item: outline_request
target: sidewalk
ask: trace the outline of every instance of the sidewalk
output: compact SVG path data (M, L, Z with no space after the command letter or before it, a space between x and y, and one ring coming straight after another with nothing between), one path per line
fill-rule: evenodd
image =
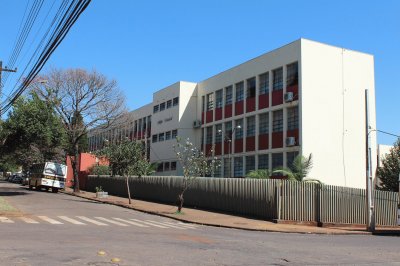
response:
M351 227L320 227L304 225L288 224L279 224L268 221L254 219L202 210L184 207L183 214L176 214L177 207L172 205L151 202L133 199L131 205L127 204L129 199L110 195L106 198L102 199L96 198L96 194L92 192L82 191L78 194L74 194L72 190L68 188L62 192L68 194L87 199L128 208L139 211L166 217L185 222L213 226L239 229L256 231L277 232L293 233L316 234L343 235L353 234L358 235L370 235L371 233L366 231L365 227L361 228ZM400 235L400 228L377 228L376 234L389 234Z

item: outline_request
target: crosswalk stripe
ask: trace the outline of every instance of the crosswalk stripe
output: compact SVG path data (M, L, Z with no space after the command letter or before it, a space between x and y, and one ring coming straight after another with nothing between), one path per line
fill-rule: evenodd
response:
M13 223L15 222L6 217L0 217L0 222L5 223Z
M127 224L123 224L123 223L112 220L102 217L94 217L97 219L110 223L121 226L128 226Z
M57 217L68 222L73 223L71 224L82 225L86 225L86 224L74 219L64 216L59 216Z
M153 222L148 220L146 221L142 221L135 219L130 219L132 220L143 223L148 225L153 226L160 228L168 228L168 227L160 225L153 223L151 223Z
M108 226L108 224L102 223L98 221L82 216L78 216L76 217L87 222L95 224L101 226Z
M38 224L39 222L30 218L26 217L19 217L20 219L26 223L34 224Z
M175 224L164 222L151 221L152 223L156 223L160 225L169 227L178 229L183 230L185 230L189 228L179 226Z
M46 216L37 216L38 218L47 222L51 224L64 224L58 221L53 219Z
M123 222L137 226L142 227L149 227L149 226L135 222L127 220L126 220L119 218L113 218L113 219Z

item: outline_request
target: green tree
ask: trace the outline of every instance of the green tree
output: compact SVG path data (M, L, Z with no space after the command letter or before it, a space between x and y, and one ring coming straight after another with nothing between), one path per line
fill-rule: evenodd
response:
M120 143L116 144L105 145L103 149L99 150L97 153L98 156L105 157L109 162L112 174L113 175L118 175L122 176L126 178L127 189L129 201L129 204L131 204L131 198L129 186L129 176L134 175L140 177L148 174L149 169L151 169L151 165L145 157L142 143L126 140L122 140Z
M16 164L21 165L26 169L30 167L30 165L48 160L65 162L65 154L62 148L65 140L65 132L60 119L55 113L51 105L48 105L45 101L41 100L35 92L31 92L27 97L21 97L14 103L12 111L10 112L6 121L2 124L1 143L1 153L3 156L9 154L8 158L14 157Z
M397 192L399 188L399 184L398 182L400 171L400 137L394 145L394 146L382 161L382 166L378 168L376 173L378 178L380 182L377 186L378 189Z
M303 181L316 181L318 180L310 179L305 179L312 168L313 164L312 159L312 155L311 153L308 157L308 158L301 155L297 155L294 159L290 168L282 167L273 170L273 173L281 174L285 176L290 180Z
M180 214L183 207L184 201L184 195L191 185L198 177L207 175L213 173L211 172L219 166L219 161L215 158L211 159L206 157L203 152L202 152L188 139L185 141L183 143L179 137L177 139L177 144L173 146L178 160L183 171L183 180L182 187L178 195L177 204L178 210L177 210ZM212 151L209 153L212 154Z
M246 176L246 178L261 179L269 179L272 174L272 172L270 170L266 169L259 169L257 170L253 170L249 172Z

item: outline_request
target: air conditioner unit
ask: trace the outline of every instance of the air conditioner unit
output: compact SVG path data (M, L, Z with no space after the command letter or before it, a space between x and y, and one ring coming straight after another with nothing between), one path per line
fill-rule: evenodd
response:
M291 146L295 146L296 145L296 141L295 137L287 137L286 140L286 145L287 147Z
M285 102L290 102L294 100L294 97L293 92L287 92L286 94L285 92L284 98Z
M201 127L201 121L199 120L197 120L193 122L193 128L197 128Z

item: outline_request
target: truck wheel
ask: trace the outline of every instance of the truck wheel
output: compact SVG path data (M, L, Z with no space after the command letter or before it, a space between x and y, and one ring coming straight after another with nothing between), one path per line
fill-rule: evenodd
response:
M57 193L58 192L58 188L52 188L52 193Z

